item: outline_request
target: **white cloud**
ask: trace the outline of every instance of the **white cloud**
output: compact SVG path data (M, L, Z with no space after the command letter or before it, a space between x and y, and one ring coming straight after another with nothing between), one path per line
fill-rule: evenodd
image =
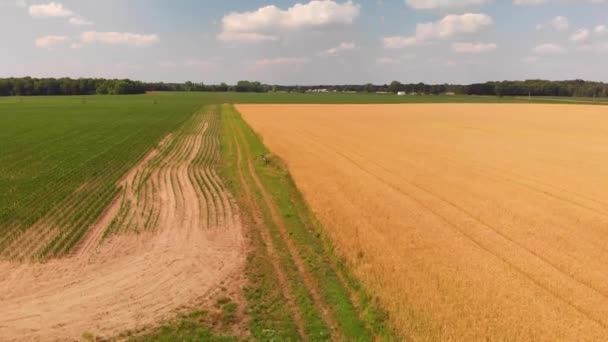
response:
M552 2L557 2L554 0L513 0L513 4L521 6L529 6L540 5ZM565 2L570 2L574 4L586 3L593 4L607 4L608 0L565 0Z
M480 13L467 13L460 15L451 14L436 22L422 23L417 25L415 35L413 36L400 36L384 37L383 40L385 48L400 48L414 45L423 42L435 40L445 39L462 34L472 34L478 32L487 27L493 25L493 19L488 15Z
M457 9L468 8L476 6L480 6L489 3L489 0L406 0L406 4L410 7L419 10L452 10Z
M303 64L308 63L309 59L302 57L277 57L279 58L265 59L261 59L254 62L254 66L259 67L267 67L271 66L284 65L299 66Z
M520 6L525 6L540 5L545 3L549 1L547 0L513 0L513 4Z
M36 39L35 41L35 45L40 48L45 48L50 49L58 45L66 44L70 40L69 37L65 36L51 35L46 35L48 36L43 36Z
M579 29L569 37L570 41L574 42L579 43L587 41L590 35L590 31L587 29Z
M81 17L73 17L69 19L69 23L76 26L88 26L93 25L93 21L89 21Z
M229 41L265 41L278 39L278 32L308 29L318 29L338 25L349 25L358 17L361 7L350 0L343 3L339 3L333 0L314 0L304 4L298 3L285 10L273 5L263 7L251 12L235 12L222 17L222 32L217 36L218 40Z
M594 33L598 35L603 35L608 34L608 26L604 25L599 25L594 28Z
M551 21L551 25L555 30L563 32L563 31L567 31L569 28L569 19L563 16L557 16Z
M51 3L44 4L30 5L28 11L30 16L37 18L62 17L66 17L74 15L72 11L63 6L63 4L54 2L49 2Z
M479 42L475 43L467 42L459 42L457 43L453 43L452 46L453 51L460 53L478 54L483 53L495 51L497 48L497 44L493 43L483 43Z
M140 47L149 46L159 42L159 37L155 34L142 34L123 32L106 32L88 31L81 34L80 38L83 43L93 43L97 42L116 45L128 45Z
M217 36L218 40L225 41L247 41L251 42L270 41L275 41L279 39L279 36L268 35L257 33L235 32L224 31Z
M565 49L560 45L555 44L551 43L546 43L537 46L533 48L533 52L540 55L542 55L561 54L565 52Z
M419 42L418 41L415 36L408 37L406 36L392 36L388 37L384 37L383 39L383 43L384 47L394 49L406 47L415 45Z
M536 27L537 30L543 30L546 28L551 28L559 32L563 32L567 31L570 27L570 23L568 18L563 16L557 16L550 21L546 24L538 24Z
M342 51L346 51L355 49L356 47L357 46L353 43L342 42L341 44L335 47L326 50L321 52L319 55L323 56L334 57L338 56Z

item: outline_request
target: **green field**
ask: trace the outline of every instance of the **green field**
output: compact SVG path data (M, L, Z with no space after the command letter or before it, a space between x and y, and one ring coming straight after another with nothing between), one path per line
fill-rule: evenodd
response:
M19 257L40 258L65 255L74 247L90 226L117 194L117 182L126 172L167 134L173 130L201 106L201 100L193 96L143 96L115 97L111 96L71 97L7 98L0 100L0 253L7 258ZM21 239L21 234L33 225L46 235L36 237L45 241L35 250L29 251L31 243ZM27 245L22 248L15 248L22 243Z

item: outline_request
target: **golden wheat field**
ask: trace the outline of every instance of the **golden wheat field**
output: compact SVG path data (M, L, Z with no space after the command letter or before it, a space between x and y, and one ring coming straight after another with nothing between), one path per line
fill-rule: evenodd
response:
M422 104L418 105L238 105L238 109L253 129L261 135L269 149L284 160L307 201L327 230L340 255L348 261L355 273L387 309L399 333L414 340L606 340L608 336L608 107L574 105Z

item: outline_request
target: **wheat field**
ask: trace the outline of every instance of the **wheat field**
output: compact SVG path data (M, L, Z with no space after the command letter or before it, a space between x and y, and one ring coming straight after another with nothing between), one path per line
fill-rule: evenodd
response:
M337 250L365 285L389 312L391 320L400 334L413 340L604 340L608 335L608 108L603 106L502 104L410 104L406 105L237 105L238 109L272 152L284 160L308 203L325 227Z

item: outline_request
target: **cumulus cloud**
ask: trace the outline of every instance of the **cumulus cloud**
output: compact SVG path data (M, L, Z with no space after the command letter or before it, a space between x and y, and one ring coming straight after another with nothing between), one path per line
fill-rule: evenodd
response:
M48 36L43 36L36 39L35 41L35 45L40 48L43 48L50 49L56 46L65 44L69 42L70 38L66 36L50 35L46 35Z
M450 10L466 8L483 5L489 3L489 0L406 0L406 4L410 7L419 10Z
M459 42L457 43L453 43L452 46L453 51L460 53L478 54L483 53L495 51L497 48L497 44L493 43L484 43L478 42L474 43L470 42Z
M342 42L341 44L335 47L322 51L319 55L323 56L334 57L338 56L341 52L355 49L356 45L353 43L346 42Z
M217 36L218 40L225 41L247 41L252 42L271 41L275 41L279 39L278 36L262 34L258 33L238 32L223 31Z
M513 0L513 4L521 6L532 6L546 4L552 2L558 2L555 0ZM595 4L608 4L608 0L562 0L562 2L570 2L576 4L584 3Z
M93 25L93 22L85 19L81 17L73 17L69 19L69 23L76 26L88 26Z
M513 4L520 6L527 6L540 5L545 3L549 1L547 0L513 0Z
M551 21L551 25L555 30L560 31L567 31L569 28L569 20L567 17L561 16L557 16Z
M563 16L557 16L550 21L546 24L538 24L536 27L537 30L543 30L546 28L551 28L559 32L564 32L569 30L570 26L570 22L568 18Z
M50 3L30 5L28 9L29 15L34 18L52 18L71 17L68 22L72 25L78 26L82 26L93 25L93 22L87 20L79 15L73 11L69 9L62 4L57 2L50 2ZM17 2L17 5L21 7L26 7L26 2L23 0Z
M342 3L331 0L314 0L304 4L298 3L285 10L273 5L263 7L251 12L235 12L222 17L222 32L217 36L218 40L227 41L270 41L279 39L279 32L306 29L317 29L339 25L350 25L358 17L361 7L350 0Z
M544 55L561 54L565 52L565 48L560 45L551 43L544 43L546 44L541 44L533 48L533 52L539 55Z
M155 34L143 34L124 32L106 32L88 31L81 34L80 38L83 43L96 43L96 42L115 45L127 45L141 47L149 46L159 42L159 37Z
M390 36L388 37L384 37L383 39L383 43L384 47L393 49L402 48L415 45L420 42L418 40L415 36Z
M599 25L594 28L594 33L598 35L604 35L608 34L608 26L604 25Z
M579 29L569 37L570 41L574 42L579 43L587 41L590 35L590 31L587 29Z
M415 35L411 36L398 36L384 37L383 41L385 48L401 48L417 44L422 42L445 39L458 35L465 34L472 34L478 32L487 27L493 25L493 19L488 15L480 13L466 13L461 15L449 14L437 22L421 23L417 25Z
M29 15L35 18L40 18L63 17L68 17L74 15L74 12L63 6L63 4L54 2L51 2L46 4L42 4L30 5L28 11Z

